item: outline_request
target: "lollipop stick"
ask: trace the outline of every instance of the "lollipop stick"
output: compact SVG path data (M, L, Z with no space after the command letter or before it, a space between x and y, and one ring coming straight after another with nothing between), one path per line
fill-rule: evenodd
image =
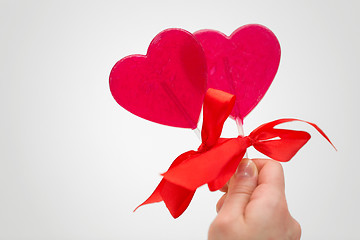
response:
M201 134L199 128L198 127L194 129L193 130L193 131L199 140L201 141Z
M238 130L238 132L239 136L245 137L243 136L245 136L243 127L243 123L241 119L237 117L236 119L235 119ZM246 150L244 157L244 158L248 158L248 154Z
M182 104L181 102L176 96L172 90L168 85L166 82L160 82L160 84L163 88L166 93L167 93L169 97L174 103L177 107L178 109L183 115L190 125L196 126L197 124L197 122L192 119L186 109ZM201 141L201 136L200 131L197 126L196 128L193 129L193 131L199 140Z

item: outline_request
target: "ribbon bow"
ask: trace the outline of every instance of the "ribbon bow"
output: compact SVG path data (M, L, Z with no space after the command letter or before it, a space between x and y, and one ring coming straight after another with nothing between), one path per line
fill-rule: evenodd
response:
M275 160L283 162L289 161L306 143L311 137L309 133L301 131L273 128L280 124L293 121L299 121L307 123L311 125L336 149L324 132L315 124L301 120L295 119L280 119L262 125L250 133L250 135L245 137L239 136L236 138L220 138L224 122L229 117L235 102L235 96L228 93L210 88L207 92L204 99L203 114L203 123L201 135L202 139L202 143L197 151L189 151L182 154L175 159L169 168L168 171L162 174L163 178L151 196L134 210L143 205L163 201L173 217L177 218L185 211L191 201L196 189L202 185L207 184L210 191L215 191L224 186L235 172L248 147L252 146L260 152Z

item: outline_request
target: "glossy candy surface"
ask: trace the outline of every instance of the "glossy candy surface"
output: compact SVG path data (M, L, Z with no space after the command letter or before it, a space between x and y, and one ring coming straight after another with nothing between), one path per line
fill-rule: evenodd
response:
M117 103L135 115L154 122L170 126L195 129L197 125L206 89L206 76L207 72L205 55L201 46L191 33L181 29L168 29L161 32L154 38L150 44L146 55L133 55L125 57L116 63L111 72L109 80L110 88L112 94Z
M250 24L241 27L234 31L229 37L220 32L212 30L201 30L193 34L200 42L206 55L208 72L208 88L212 88L222 90L235 95L236 99L235 106L231 114L231 117L243 120L248 113L256 106L263 97L270 86L274 78L278 68L280 60L280 45L275 35L267 28L261 25Z

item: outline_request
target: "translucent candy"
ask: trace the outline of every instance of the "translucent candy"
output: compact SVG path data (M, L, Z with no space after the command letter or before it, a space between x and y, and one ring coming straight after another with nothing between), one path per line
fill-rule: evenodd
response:
M146 55L133 55L125 57L116 63L110 74L109 82L111 92L117 103L135 115L154 122L170 126L195 129L198 121L205 93L207 89L206 84L207 78L206 59L202 48L200 44L191 33L181 29L168 29L161 32L154 38L150 44Z
M276 37L270 30L263 26L254 24L250 24L241 27L234 31L229 37L220 32L212 30L202 30L194 33L195 37L200 41L206 55L208 72L208 88L213 88L225 91L235 95L236 99L235 106L230 116L242 122L246 116L259 102L265 94L273 80L277 71L279 65L281 52L279 43Z

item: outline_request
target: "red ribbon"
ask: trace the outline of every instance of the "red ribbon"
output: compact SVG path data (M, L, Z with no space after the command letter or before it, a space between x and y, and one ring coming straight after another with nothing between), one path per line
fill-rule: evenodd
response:
M284 129L275 129L276 126L283 123L294 121L299 121L307 123L311 125L336 149L324 132L316 125L312 123L296 119L280 119L262 125L250 133L250 135L245 137L240 136L236 138L220 138L224 122L229 117L235 102L235 96L219 90L209 89L204 97L202 136L202 143L197 151L189 151L182 154L174 160L167 172L162 174L163 179L149 198L134 210L143 205L163 201L173 217L177 218L186 210L197 188L207 183L210 191L214 191L218 190L226 184L235 172L248 147L252 146L260 152L275 160L283 162L289 161L306 143L311 137L308 132Z

